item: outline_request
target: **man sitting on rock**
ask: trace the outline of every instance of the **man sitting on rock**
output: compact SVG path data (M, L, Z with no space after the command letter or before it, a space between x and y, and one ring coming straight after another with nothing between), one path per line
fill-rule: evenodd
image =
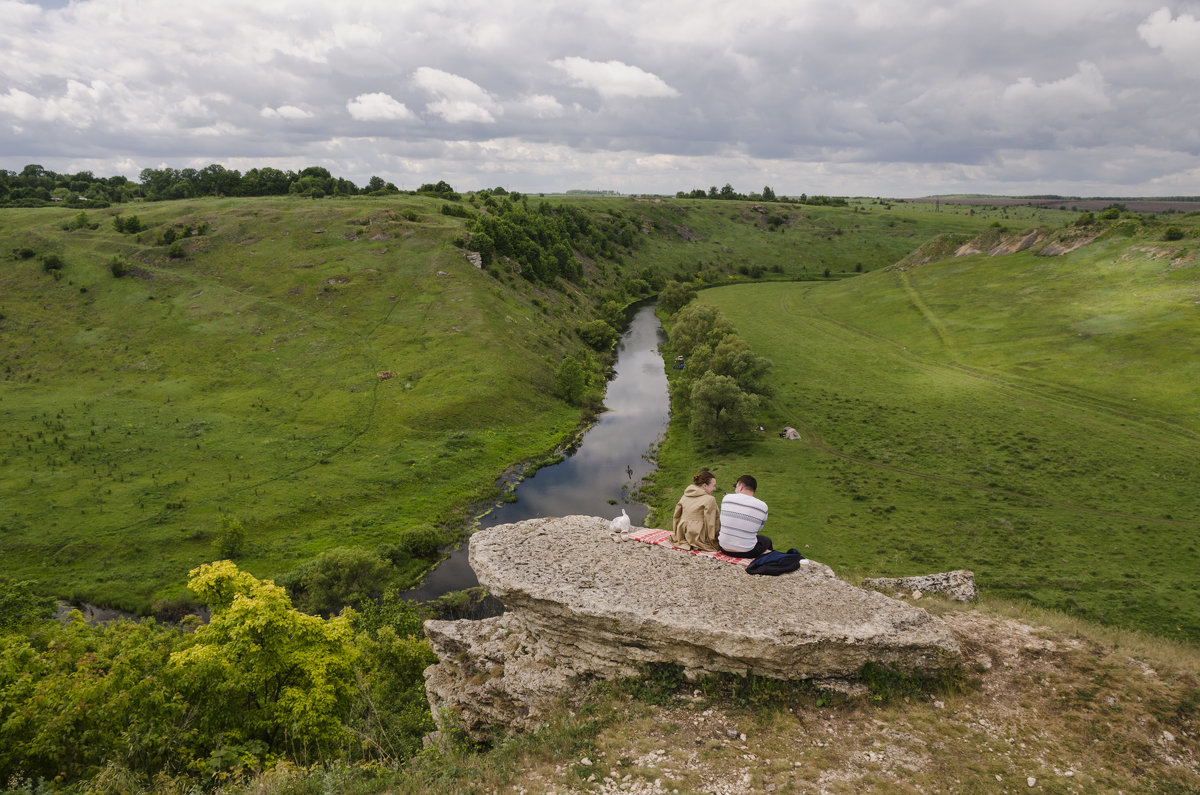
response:
M726 495L721 501L719 544L720 550L728 556L740 558L755 558L773 549L772 540L759 532L763 528L768 516L768 504L754 496L757 488L756 478L744 474L737 480L734 492Z

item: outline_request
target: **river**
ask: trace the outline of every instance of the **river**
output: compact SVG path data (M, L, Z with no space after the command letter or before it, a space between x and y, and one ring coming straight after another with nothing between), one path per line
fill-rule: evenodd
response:
M580 514L613 518L625 509L634 525L643 523L649 508L632 500L631 493L655 467L646 455L662 436L669 420L669 400L667 379L658 347L666 338L651 305L639 306L617 344L614 373L605 390L605 410L583 436L574 453L558 464L541 469L515 487L516 502L501 503L478 519L478 529L534 518ZM465 543L428 574L421 586L403 594L408 599L427 602L446 593L479 585L468 563L468 549Z

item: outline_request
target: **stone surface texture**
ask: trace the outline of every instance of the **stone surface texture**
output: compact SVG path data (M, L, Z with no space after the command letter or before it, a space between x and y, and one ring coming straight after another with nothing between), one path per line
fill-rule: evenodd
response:
M530 520L486 529L470 538L469 561L481 584L509 610L499 617L475 621L428 621L424 628L440 661L425 671L427 694L440 727L449 714L456 726L481 739L495 728L534 729L550 710L580 691L582 681L635 675L643 663L681 664L689 676L717 673L754 674L778 678L852 679L867 661L907 670L944 668L960 661L959 647L945 624L918 607L839 581L827 566L811 561L796 572L773 577L748 575L743 567L651 544L611 541L608 520L584 515Z
M949 572L902 578L870 578L862 580L862 587L899 595L903 595L918 591L923 594L940 593L955 601L972 601L978 598L978 592L973 572L969 570L958 570Z

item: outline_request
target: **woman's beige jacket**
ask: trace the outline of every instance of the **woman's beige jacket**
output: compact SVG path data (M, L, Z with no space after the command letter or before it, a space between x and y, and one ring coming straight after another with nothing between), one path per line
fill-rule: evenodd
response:
M671 539L672 543L683 548L710 551L718 551L717 539L719 532L719 508L716 499L701 487L693 484L688 486L674 510Z

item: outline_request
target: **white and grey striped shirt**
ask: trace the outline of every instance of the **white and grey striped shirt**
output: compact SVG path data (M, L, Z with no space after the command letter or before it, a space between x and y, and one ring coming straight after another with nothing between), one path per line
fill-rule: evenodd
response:
M726 495L721 501L719 544L721 548L734 552L744 552L755 548L758 533L762 530L768 515L768 507L765 502L753 496L734 492Z

